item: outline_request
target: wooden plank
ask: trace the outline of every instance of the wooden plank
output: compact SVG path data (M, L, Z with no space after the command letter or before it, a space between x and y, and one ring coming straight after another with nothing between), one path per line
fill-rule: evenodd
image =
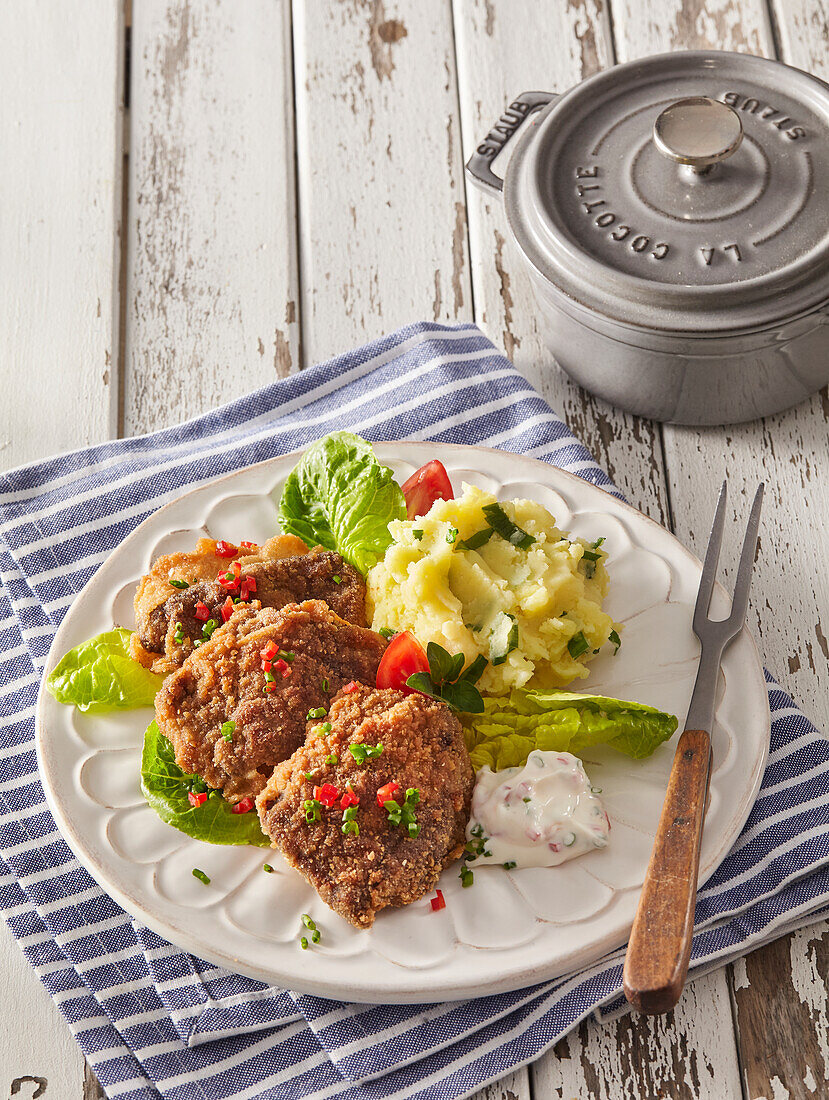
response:
M24 0L1 0L0 11L6 47L0 67L0 137L6 166L0 197L0 296L8 340L0 365L4 392L15 396L4 404L0 444L4 469L108 438L116 426L118 322L117 281L121 206L123 25L120 7L107 0L72 0L59 5L33 5ZM0 972L4 977L4 995L0 1009L0 1033L14 1040L0 1043L0 1094L27 1097L45 1081L49 1094L80 1100L84 1084L84 1061L59 1012L36 977L5 924L0 921Z
M658 425L624 414L576 386L560 371L542 339L529 278L511 240L501 202L468 185L468 203L476 321L544 395L614 479L632 503L664 524L669 520ZM459 0L455 6L460 98L465 159L519 92L532 89L563 92L585 77L614 62L606 5L600 0L483 0ZM498 171L509 155L509 150L500 158Z
M739 1026L741 1057L747 1097L767 1097L771 1100L800 1100L807 1097L818 1098L826 1096L829 1079L829 926L824 923L776 941L733 966L734 996Z
M5 401L0 430L0 460L5 468L106 438L114 424L118 393L113 364L117 347L117 307L114 281L120 207L121 71L121 14L108 0L66 3L59 12L50 5L32 5L23 0L4 0L0 5L5 49L0 74L0 133L5 168L0 185L0 296L6 341L0 364L4 393L15 395L14 406Z
M246 0L243 14L233 0L136 1L133 6L128 260L123 432L130 435L183 420L298 368L299 346L289 0Z
M318 0L300 0L294 6L304 362L312 363L416 320L457 321L472 317L450 0L424 4L415 0L348 0L334 5Z
M589 447L634 504L664 524L669 521L658 425L624 414L585 393L561 374L543 343L536 320L531 287L519 258L513 253L501 203L469 187L469 220L476 319L563 415L577 436ZM512 0L508 3L462 0L456 6L456 33L465 158L518 92L532 88L561 91L614 61L606 9L600 0L574 0L570 3L546 2L542 13L535 0ZM726 977L721 972L700 979L671 1016L646 1024L630 1020L602 1023L590 1020L532 1068L537 1096L615 1098L625 1086L633 1097L652 1097L671 1075L682 1084L700 1079L698 1051L701 1039L694 1009L697 1003L706 1005L706 1019L718 1042L705 1044L708 1067L718 1081L739 1081ZM679 1091L675 1096L697 1095Z
M736 1100L740 1095L740 1073L731 1021L728 989L725 981L711 982L707 976L688 985L675 1011L668 1017L626 1016L616 1023L600 1026L590 1019L559 1043L553 1052L534 1066L534 1096L562 1100L573 1098L616 1100L623 1095L626 1100L687 1100Z
M698 551L704 548L718 481L727 474L735 513L744 514L758 479L768 484L760 551L755 572L750 621L769 667L822 729L829 728L829 654L824 623L829 605L829 578L815 563L826 560L829 548L825 517L829 515L827 425L829 421L829 398L826 391L795 409L764 421L718 429L668 428L665 432L665 448L674 515L679 536ZM738 1035L747 1096L779 1099L825 1095L829 1069L826 1051L829 950L825 924L763 948L731 970ZM626 58L676 47L679 34L683 45L733 49L773 55L774 47L767 10L761 2L674 4L673 18L668 4L650 2L617 4L616 38L620 54ZM827 6L810 0L780 0L774 10L784 59L827 78L829 74ZM734 524L724 545L725 576L733 576L738 530Z

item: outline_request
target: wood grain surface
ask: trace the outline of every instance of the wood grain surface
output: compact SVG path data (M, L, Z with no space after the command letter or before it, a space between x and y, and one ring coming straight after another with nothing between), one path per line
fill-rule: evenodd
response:
M118 391L117 366L119 303L117 276L120 247L123 86L123 12L108 0L67 0L59 14L54 4L21 0L1 0L2 47L0 70L0 146L4 156L0 179L0 309L3 331L0 371L5 395L0 432L0 460L5 468L106 439L115 429ZM29 966L4 922L0 922L0 1097L85 1099L83 1059L60 1013Z
M624 964L623 982L626 999L640 1012L651 1015L665 1012L675 1007L686 981L692 944L701 841L709 786L711 755L711 742L708 730L686 729L678 741L655 839L630 936Z
M684 0L424 0L134 0L130 16L116 0L0 0L4 34L0 70L0 135L8 169L0 185L0 299L9 334L0 362L8 393L0 436L5 467L110 436L151 431L415 319L476 320L566 419L636 506L670 527L697 552L704 547L718 482L727 471L734 515L743 514L758 479L769 486L749 620L769 666L820 726L829 729L829 523L829 396L824 393L781 416L724 430L665 427L621 413L571 384L544 347L528 283L514 255L500 202L465 188L463 161L517 91L562 90L600 68L650 53L705 46L777 56L829 79L829 7L822 0ZM797 1100L829 1096L829 924L794 934L692 983L668 1018L588 1019L540 1061L479 1092L477 1100L737 1100ZM45 1100L98 1100L100 1093L55 1010L2 926L0 961L8 992L1 1009L0 1100L18 1077L24 1100L46 1079ZM125 22L132 22L130 109L123 125ZM727 539L722 558L728 576L737 550Z

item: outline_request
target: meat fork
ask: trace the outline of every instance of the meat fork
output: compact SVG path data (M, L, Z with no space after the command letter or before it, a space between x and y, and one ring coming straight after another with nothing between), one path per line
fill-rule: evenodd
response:
M626 999L642 1013L657 1014L672 1010L680 997L688 971L692 941L701 841L708 793L711 759L711 741L717 683L723 652L744 628L764 486L758 486L747 526L729 616L722 621L709 618L709 607L716 577L725 520L727 490L724 482L720 493L704 563L693 619L693 629L703 648L683 734L677 746L656 837L626 953L623 980Z

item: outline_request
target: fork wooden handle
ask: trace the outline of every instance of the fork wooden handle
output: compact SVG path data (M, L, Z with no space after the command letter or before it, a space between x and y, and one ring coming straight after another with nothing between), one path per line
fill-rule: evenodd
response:
M709 733L699 730L686 730L679 739L654 845L627 950L623 976L625 996L634 1007L646 1014L663 1013L673 1008L680 997L687 975L692 941L700 847L708 791L711 751Z

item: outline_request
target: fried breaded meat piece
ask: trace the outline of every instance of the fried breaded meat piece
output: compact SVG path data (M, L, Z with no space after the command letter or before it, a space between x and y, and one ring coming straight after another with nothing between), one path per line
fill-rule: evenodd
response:
M143 577L134 599L137 627L131 639L131 656L153 671L164 674L174 671L204 639L206 623L223 623L222 609L229 599L257 600L262 606L275 607L310 599L323 599L339 616L360 626L365 626L365 584L362 576L336 553L317 548L310 552L303 541L292 535L280 535L248 553L239 548L232 557L217 555L215 541L208 539L199 540L194 554L169 554L156 560L150 573Z
M288 862L305 876L332 909L358 928L368 928L381 908L407 905L433 890L443 869L463 852L474 777L460 722L445 704L425 696L362 686L336 696L326 718L310 722L308 741L276 769L256 802L263 829ZM415 837L405 820L394 825L386 808L378 805L378 790L392 781L400 785L393 798L402 806L408 789L416 789L420 799L413 805ZM341 800L349 791L360 803L348 812L359 831L347 827ZM374 747L381 743L383 751L360 762L349 747L362 745ZM332 791L323 785L329 783L338 796L331 808Z
M156 698L156 717L162 733L172 742L177 764L187 773L198 773L211 788L221 789L230 803L259 793L276 764L290 756L305 740L308 711L327 708L337 691L352 680L374 681L386 641L380 635L341 619L322 601L307 601L278 609L241 605L226 624L215 631L211 639L190 655L179 670L168 676ZM266 681L262 652L271 642L282 654L283 667L273 666ZM221 733L226 722L236 723L228 738Z

